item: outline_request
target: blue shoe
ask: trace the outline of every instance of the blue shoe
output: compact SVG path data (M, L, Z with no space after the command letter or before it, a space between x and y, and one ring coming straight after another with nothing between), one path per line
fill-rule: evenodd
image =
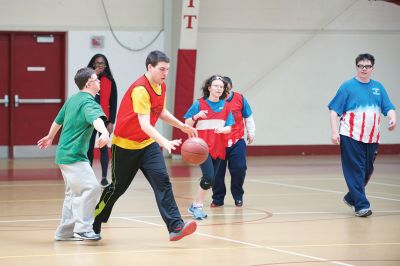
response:
M188 212L193 215L193 218L197 220L201 220L207 217L207 213L204 211L202 207L196 207L192 204L191 204L188 209Z

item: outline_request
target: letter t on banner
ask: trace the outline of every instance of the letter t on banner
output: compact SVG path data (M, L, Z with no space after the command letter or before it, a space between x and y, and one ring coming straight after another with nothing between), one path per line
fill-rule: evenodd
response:
M178 51L177 60L176 80L175 89L175 100L174 115L180 120L182 120L184 115L191 105L193 101L194 93L194 86L196 65L197 45L198 22L199 4L200 0L182 0L182 13L181 20L180 43ZM173 139L185 139L188 137L177 128L173 128ZM180 148L172 151L173 155L180 153Z

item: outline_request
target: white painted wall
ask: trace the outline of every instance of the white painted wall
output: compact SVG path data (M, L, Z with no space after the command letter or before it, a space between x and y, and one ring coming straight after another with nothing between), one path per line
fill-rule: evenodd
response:
M300 1L284 0L265 1L261 0L238 1L222 0L218 1L204 0L200 4L198 48L198 58L196 74L196 97L200 96L200 88L203 81L211 75L217 73L231 77L237 90L244 93L252 107L257 129L255 145L330 144L330 129L327 105L336 92L341 83L355 75L355 58L359 53L370 52L376 57L376 69L373 78L382 82L388 91L395 106L400 107L400 82L397 65L400 60L400 7L390 3L361 0L304 0ZM400 143L400 130L389 133L386 129L387 120L383 121L382 143Z
M74 76L77 70L82 67L86 67L92 56L97 53L104 54L108 60L115 80L117 85L118 93L118 107L126 90L138 77L146 72L145 61L148 54L153 50L163 50L164 44L164 37L162 33L151 46L139 52L131 52L119 46L109 31L68 31L68 57L67 62L68 76L68 95L75 94L78 90L74 82ZM153 40L159 32L135 32L115 32L121 42L130 47L142 47ZM104 48L92 48L90 44L90 40L92 36L104 36ZM156 127L162 134L164 129L159 122Z
M146 72L145 61L149 52L153 50L163 50L163 33L159 36L153 45L142 51L133 53L120 47L113 38L110 32L106 31L69 31L68 34L68 84L68 95L75 93L77 89L73 78L78 68L86 67L92 56L98 52L107 56L110 66L118 88L118 101L120 102L125 91L138 77ZM155 37L158 32L116 32L116 34L121 41L131 47L141 47ZM91 48L90 41L91 36L104 36L105 43L104 48Z
M163 22L163 0L37 0L32 1L26 0L0 0L0 30L32 30L36 31L45 30L58 30L62 31L71 30L103 30L108 28L106 17L103 7L102 2L103 1L109 16L111 23L116 30L137 31L150 30L159 30Z

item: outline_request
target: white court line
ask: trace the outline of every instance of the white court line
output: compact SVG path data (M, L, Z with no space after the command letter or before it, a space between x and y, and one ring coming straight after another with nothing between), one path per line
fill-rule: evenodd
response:
M383 183L379 182L370 182L367 184L372 184L385 186L396 187L400 187L400 185L392 184Z
M197 232L193 234L197 235L226 241L243 245L252 247L265 249L277 252L301 257L316 260L318 261L329 262L333 264L348 266L355 266L351 264L348 264L336 261L330 261L326 259L317 257L294 252L291 252L286 250L269 247L251 243L241 241L228 238L220 237L208 234L201 233ZM126 217L120 217L121 219L152 225L159 227L162 227L166 225L162 225L155 223L149 222L141 220L128 218Z
M331 190L315 188L311 187L304 186L292 185L282 183L265 181L253 180L248 180L248 182L258 183L275 185L280 186L288 187L293 188L298 188L302 189L311 190L315 191L332 193L339 194L344 194L344 192ZM383 199L384 200L400 202L400 199L386 198L387 197L371 196L370 194L369 198Z
M270 212L274 215L302 215L306 214L310 215L319 214L342 214L345 212L314 212L316 211L310 212L305 211L301 212ZM238 216L242 217L245 216L254 216L265 215L265 212L250 212L246 213L234 213L228 214L230 213L216 214L209 214L210 217L214 217L221 216L219 217ZM57 221L61 220L58 218L50 218L48 219L36 219L14 220L0 220L0 224L3 223L15 223L34 222ZM128 219L137 220L138 222L142 222L136 218L160 218L160 215L136 215L138 216L129 217L111 216L110 219ZM400 213L400 210L383 210L381 211L374 211L374 213ZM182 215L182 217L192 217L192 215ZM157 223L153 225L158 225Z

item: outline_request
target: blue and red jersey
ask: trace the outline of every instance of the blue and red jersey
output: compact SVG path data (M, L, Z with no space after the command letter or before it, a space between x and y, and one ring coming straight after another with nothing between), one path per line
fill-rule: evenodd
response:
M225 159L226 152L225 151L225 134L220 134L215 133L215 129L233 125L234 123L234 119L231 112L229 107L223 99L217 102L212 102L207 99L201 98L194 102L187 112L184 116L185 119L189 118L195 115L202 110L208 110L207 117L206 119L199 118L194 126L197 129L199 137L203 139L207 142L210 154L213 159L219 158L221 159Z
M363 83L354 78L352 78L341 85L336 95L328 105L329 109L335 111L340 117L340 134L361 142L368 143L379 143L380 139L380 133L381 113L386 116L388 111L396 109L390 101L386 91L382 84L372 79L367 83Z

